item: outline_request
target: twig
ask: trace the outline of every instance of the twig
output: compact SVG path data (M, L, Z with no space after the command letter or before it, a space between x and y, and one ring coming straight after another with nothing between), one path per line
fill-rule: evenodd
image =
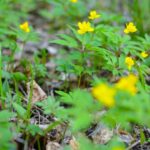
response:
M140 143L140 140L137 141L128 147L126 150L130 150L135 146Z

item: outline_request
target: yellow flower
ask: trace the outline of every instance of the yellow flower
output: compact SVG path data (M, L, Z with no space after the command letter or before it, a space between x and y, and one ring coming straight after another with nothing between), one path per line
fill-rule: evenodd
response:
M125 62L129 70L131 70L132 66L135 64L133 59L131 58L133 57L126 57L125 60Z
M117 147L113 147L113 149L111 150L126 150L122 147L118 146Z
M84 22L86 21L82 22L79 22L78 25L79 29L78 32L79 34L83 34L87 32L93 32L94 30L94 28L92 28L90 22Z
M127 33L125 34L136 32L137 30L136 26L131 22L130 21L128 25L127 23L125 30L124 28L124 33Z
M136 76L132 74L129 75L125 77L122 77L119 81L119 82L115 84L117 85L115 85L117 89L123 90L127 91L132 95L136 94L137 91L136 84L138 80L137 76Z
M93 20L100 17L99 13L98 15L97 13L94 9L93 11L90 11L89 19Z
M78 1L78 0L69 0L73 3L79 2Z
M107 85L103 83L100 84L92 89L92 92L93 96L103 104L108 107L110 107L114 106L115 102L114 97L116 93L116 90L115 89L110 87Z
M20 29L24 31L25 32L30 32L30 30L28 22L24 22L24 23L20 25Z
M141 56L144 58L148 57L148 52L147 54L144 50L144 52L141 52Z

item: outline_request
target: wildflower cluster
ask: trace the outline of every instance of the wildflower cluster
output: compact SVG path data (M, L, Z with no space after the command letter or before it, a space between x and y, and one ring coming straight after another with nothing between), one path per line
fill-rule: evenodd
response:
M78 22L78 29L79 27L78 33L80 34L84 34L88 32L92 32L95 30L93 29L95 28L91 27L91 23L89 22L84 21L82 22ZM92 10L94 11L91 11L89 17L88 18L92 20L96 19L100 17L100 15L98 15L96 11Z
M46 0L40 1L40 6L36 1L30 0L25 2L21 0L1 0L0 3L0 42L0 106L0 150L17 149L20 144L26 149L42 149L44 139L51 139L49 133L58 127L63 127L58 136L57 140L53 140L57 145L63 149L100 150L124 150L131 147L136 149L132 143L120 138L123 132L129 134L125 130L132 129L132 125L135 124L141 128L137 135L130 133L135 137L140 137L133 139L140 141L145 145L149 140L140 126L149 127L150 121L150 108L150 86L149 81L150 67L150 35L145 32L149 31L148 14L146 9L146 14L143 14L144 10L140 10L144 6L149 6L143 3L149 0L144 0L142 5L130 6L123 1L125 8L129 17L134 20L126 23L124 28L123 23L124 17L119 13L115 14L108 1L105 1L103 6L95 0L91 4L91 0ZM102 145L99 139L89 136L91 127L94 132L98 130L102 123L103 132L108 132L109 137ZM63 142L68 133L74 137L75 147L72 143L68 144ZM52 122L46 120L46 128L42 129L39 125L42 120L51 117ZM108 131L110 126L112 130L119 125L118 133L114 135L112 131ZM37 124L33 119L40 110L41 119L36 119ZM49 141L45 141L45 148L49 147ZM21 141L16 139L16 135L21 135ZM108 12L104 8L106 4L110 8ZM134 10L131 15L129 10ZM20 22L28 18L30 20ZM76 24L75 28L70 25ZM141 18L137 17L139 15L139 9ZM100 14L97 9L102 11ZM116 1L114 5L118 6ZM97 11L92 8L96 7ZM36 26L35 30L32 26ZM51 32L54 36L50 36ZM57 35L58 39L54 39ZM91 89L90 85L94 85ZM41 25L42 21L45 24ZM35 113L31 110L34 109Z
M125 63L128 68L128 70L131 70L134 65L135 65L135 61L131 56L127 56L125 59ZM148 53L144 51L140 53L141 57L145 58L148 57Z
M98 100L104 105L107 107L113 107L115 104L115 96L118 90L121 90L129 92L131 95L135 95L137 91L136 84L138 80L137 76L136 76L132 74L129 75L124 77L123 77L112 87L111 87L104 83L102 83L96 86L92 89L92 93L94 97Z
M92 27L90 22L82 21L84 22L79 22L78 24L78 28L79 28L77 32L80 34L84 34L88 32L93 32L94 30L94 28ZM137 29L133 22L129 22L129 24L127 24L125 30L124 28L124 33L129 34L127 33L132 33L137 31ZM136 63L135 62L132 57L129 57L129 56L125 58L125 63L129 70L131 70L132 66ZM94 10L92 11L91 11L88 18L91 20L93 20L98 18L101 16ZM145 58L149 55L145 52L142 52L141 55L144 59Z

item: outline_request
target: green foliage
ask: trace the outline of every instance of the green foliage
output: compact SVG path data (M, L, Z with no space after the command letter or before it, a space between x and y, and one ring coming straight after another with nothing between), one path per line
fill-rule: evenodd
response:
M85 136L85 132L93 123L96 124L102 123L111 128L119 124L121 128L128 130L135 124L150 127L150 121L149 117L150 93L149 79L150 69L150 35L148 34L150 30L149 25L149 0L143 0L141 4L140 0L126 1L126 2L115 0L113 4L110 0L99 2L95 0L79 0L75 4L69 0L61 1L63 0L26 0L25 2L20 0L0 0L0 94L0 149L5 150L12 149L16 149L14 142L20 133L25 143L24 149L27 149L26 145L31 138L35 138L33 142L38 143L38 149L40 150L40 137L47 139L48 133L64 122L68 126L66 127L77 140L77 144L81 150L94 150L103 149L107 150L124 149L124 145L120 143L118 138L114 138L104 145L100 144L95 144ZM33 59L24 58L24 54L27 42L37 43L41 40L39 35L36 31L36 27L42 31L51 32L55 38L49 39L49 43L57 47L58 54L54 55L49 53L46 48L43 49L39 48L33 55ZM40 121L36 124L30 123L33 116L32 111L35 105L40 108L42 115L49 115L54 116L56 120L48 125L46 129L41 129L39 125ZM118 90L116 84L127 74L136 74L138 81L136 85L136 93L132 94L126 91L131 83L127 82L122 90ZM39 101L35 104L32 103L36 89L33 84L34 79L40 84L44 80L42 87L46 91L51 92L46 99ZM77 22L89 21L90 25L94 30L93 32L88 31L81 35L79 31L80 25ZM137 28L137 32L125 34L124 30L127 26L126 24L130 21L134 23ZM114 104L111 108L105 105L110 96L109 89L115 89ZM89 20L90 11L96 9L100 17L95 20ZM93 93L94 87L103 84L103 89L99 90L97 94L102 93L97 99ZM130 70L126 60L127 57L131 57L134 62ZM54 62L54 67L56 63L56 68L52 69L46 67L49 60ZM142 130L140 132L140 139L142 144L147 140ZM30 82L30 91L26 91L26 84ZM65 80L61 79L59 75L65 73ZM27 20L28 25L20 28ZM89 26L84 26L81 30L86 30ZM53 81L58 83L59 86L53 85ZM122 8L122 12L115 11ZM20 55L21 59L14 58ZM126 19L122 14L127 14ZM29 52L31 47L27 45ZM147 54L143 58L142 53ZM71 149L67 145L65 149ZM34 20L35 16L40 18ZM117 5L122 5L119 9ZM130 87L133 91L135 87ZM65 132L60 135L65 136ZM13 119L17 121L14 124Z
M16 103L13 103L13 106L19 116L25 119L26 111L23 107Z
M123 92L118 93L116 97L116 106L108 111L103 117L102 120L103 121L109 126L115 126L115 125L120 123L122 127L124 127L126 128L130 126L129 122L132 123L141 124L139 125L144 125L144 124L148 126L150 121L148 118L147 114L149 114L150 113L148 108L149 102L150 104L149 98L150 98L148 94L147 93L143 91L143 92L138 94L135 96L131 96ZM136 103L136 108L135 106Z
M69 23L70 22L74 22L78 16L78 18L84 17L87 13L87 9L84 6L86 5L86 1L79 1L78 3L74 4L69 0L67 0L64 2L60 0L47 0L48 6L49 4L52 8L51 11L47 10L45 9L40 11L40 14L45 18L49 20L53 20L54 23L57 22L57 24L61 26L61 24L64 20ZM81 9L82 7L82 11ZM58 21L59 19L59 23Z
M36 105L41 107L44 111L45 114L51 114L56 115L60 108L59 107L59 102L54 99L54 98L49 96L48 98L41 102L37 102Z
M12 133L12 131L14 127L12 126L15 126L11 123L9 123L10 118L14 116L14 114L10 112L6 111L8 110L4 110L0 112L0 142L1 140L0 144L0 148L4 150L6 150L10 149L15 148L15 145L11 142L10 142L13 138L14 134L13 136L14 130Z
M26 132L30 133L33 137L34 136L38 134L39 135L43 135L43 133L42 129L38 126L33 124L29 124L26 129Z
M16 72L12 74L13 78L14 79L18 81L20 81L27 80L26 76L22 73L20 72Z
M63 39L54 40L49 42L53 43L65 46L73 47L74 48L78 47L78 45L77 41L73 38L69 36L64 34L61 34L59 35L58 36ZM69 42L69 46L68 44Z
M83 90L78 90L80 89L73 91L68 94L61 91L57 91L57 92L60 96L60 101L68 105L68 108L64 109L62 109L58 112L60 117L66 120L70 120L70 127L71 127L73 131L77 131L82 129L86 129L94 120L94 114L99 108L97 103L94 103L93 99L89 93Z

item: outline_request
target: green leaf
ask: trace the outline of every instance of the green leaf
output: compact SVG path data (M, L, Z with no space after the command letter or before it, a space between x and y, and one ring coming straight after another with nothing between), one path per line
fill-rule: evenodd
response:
M59 102L57 101L52 97L48 96L48 98L43 101L35 103L37 104L35 105L42 107L42 109L43 109L45 114L55 114L57 111L59 107Z
M25 75L22 73L20 72L16 72L12 74L13 78L17 81L21 81L25 80L26 82L27 79Z
M145 144L143 143L147 140L146 139L144 132L143 133L142 129L140 129L140 140L141 144Z
M58 36L65 40L69 42L69 44L73 45L75 47L79 46L78 45L77 41L73 38L68 35L64 34L58 34Z
M61 91L57 91L57 92L60 96L60 101L64 103L69 105L69 107L64 109L60 111L60 115L58 114L60 116L65 120L66 118L67 120L69 119L71 123L71 129L75 132L76 132L82 129L86 129L90 124L94 118L92 118L92 113L94 113L98 108L99 110L99 105L96 104L98 103L94 103L93 99L90 93L86 92L88 91L78 89L73 91L68 94Z
M30 134L31 132L31 135L35 136L36 134L43 135L43 133L42 129L38 126L33 124L29 124L27 127L27 130Z
M2 70L2 77L6 79L10 79L11 77L11 73L10 73L6 71Z
M22 117L23 118L25 118L26 110L20 105L14 102L13 105L14 109L17 111L18 115Z
M55 40L49 42L52 43L53 43L65 46L70 47L74 47L74 48L78 47L78 45L77 41L73 38L67 35L63 34L59 34L58 36L62 39L59 39Z
M0 112L0 122L5 122L9 121L12 116L14 116L14 113L12 113L6 110L4 110Z

